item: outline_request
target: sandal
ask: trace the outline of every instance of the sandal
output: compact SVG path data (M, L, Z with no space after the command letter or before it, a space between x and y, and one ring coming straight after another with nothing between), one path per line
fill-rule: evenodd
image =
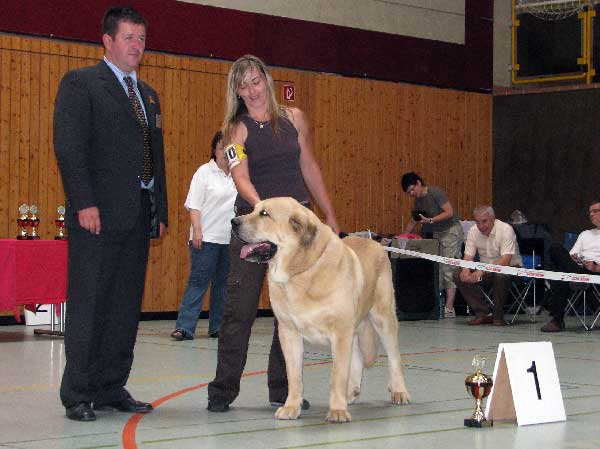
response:
M188 340L192 340L194 338L191 336L187 336L183 329L176 329L170 334L172 338L178 341Z

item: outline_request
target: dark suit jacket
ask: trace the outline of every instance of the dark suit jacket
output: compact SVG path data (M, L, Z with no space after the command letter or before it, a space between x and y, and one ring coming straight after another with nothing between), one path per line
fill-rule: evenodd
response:
M68 72L62 79L55 102L54 121L54 147L61 173L67 201L66 223L68 227L79 227L77 211L94 206L99 208L102 232L131 230L140 214L140 181L143 153L143 132L125 90L105 62L101 62L95 66L78 69ZM144 104L152 139L156 208L159 221L168 224L165 170L160 104L157 94L149 85L138 79L138 85Z

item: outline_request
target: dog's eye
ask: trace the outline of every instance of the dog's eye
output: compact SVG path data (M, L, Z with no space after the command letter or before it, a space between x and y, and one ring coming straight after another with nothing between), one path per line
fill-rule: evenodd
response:
M268 212L265 210L261 210L259 213L260 216L267 217L269 216Z

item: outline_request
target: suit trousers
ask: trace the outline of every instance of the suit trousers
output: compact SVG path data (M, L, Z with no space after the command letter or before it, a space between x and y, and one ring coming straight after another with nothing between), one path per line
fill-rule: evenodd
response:
M208 392L209 400L220 399L230 404L239 395L241 378L246 362L251 329L255 319L261 289L268 265L246 262L240 259L240 251L243 244L236 236L232 236L230 247L230 271L228 276L223 320L219 334L217 367L215 379L208 385ZM277 321L274 323L274 333L270 349L267 375L268 379L269 397L270 402L284 400L287 396L288 389L285 362L279 341Z
M63 405L68 408L81 402L106 403L127 398L129 394L124 387L128 379L133 360L133 352L138 328L149 248L149 193L144 191L139 195L142 206L134 227L126 231L105 231L106 224L98 236L78 227L69 230L67 305L65 336L66 364L61 385L60 394Z

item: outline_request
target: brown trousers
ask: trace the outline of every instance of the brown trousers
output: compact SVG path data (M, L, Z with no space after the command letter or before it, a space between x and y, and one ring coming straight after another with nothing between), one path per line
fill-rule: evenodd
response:
M465 283L460 280L460 270L454 274L455 281L460 292L467 303L477 317L483 316L490 313L490 306L483 296L482 287L486 292L492 286L492 299L494 303L493 320L502 320L504 316L504 308L509 290L512 276L486 272L483 274L481 282L477 283Z
M239 395L241 378L246 362L251 329L256 316L259 298L268 265L246 262L240 259L240 250L244 244L236 237L232 236L230 247L230 270L227 283L224 313L219 335L217 367L215 379L208 385L208 392L209 400L220 399L230 403ZM275 321L274 332L270 350L267 375L269 392L269 401L285 401L288 390L285 361L281 348L278 335L277 321Z

